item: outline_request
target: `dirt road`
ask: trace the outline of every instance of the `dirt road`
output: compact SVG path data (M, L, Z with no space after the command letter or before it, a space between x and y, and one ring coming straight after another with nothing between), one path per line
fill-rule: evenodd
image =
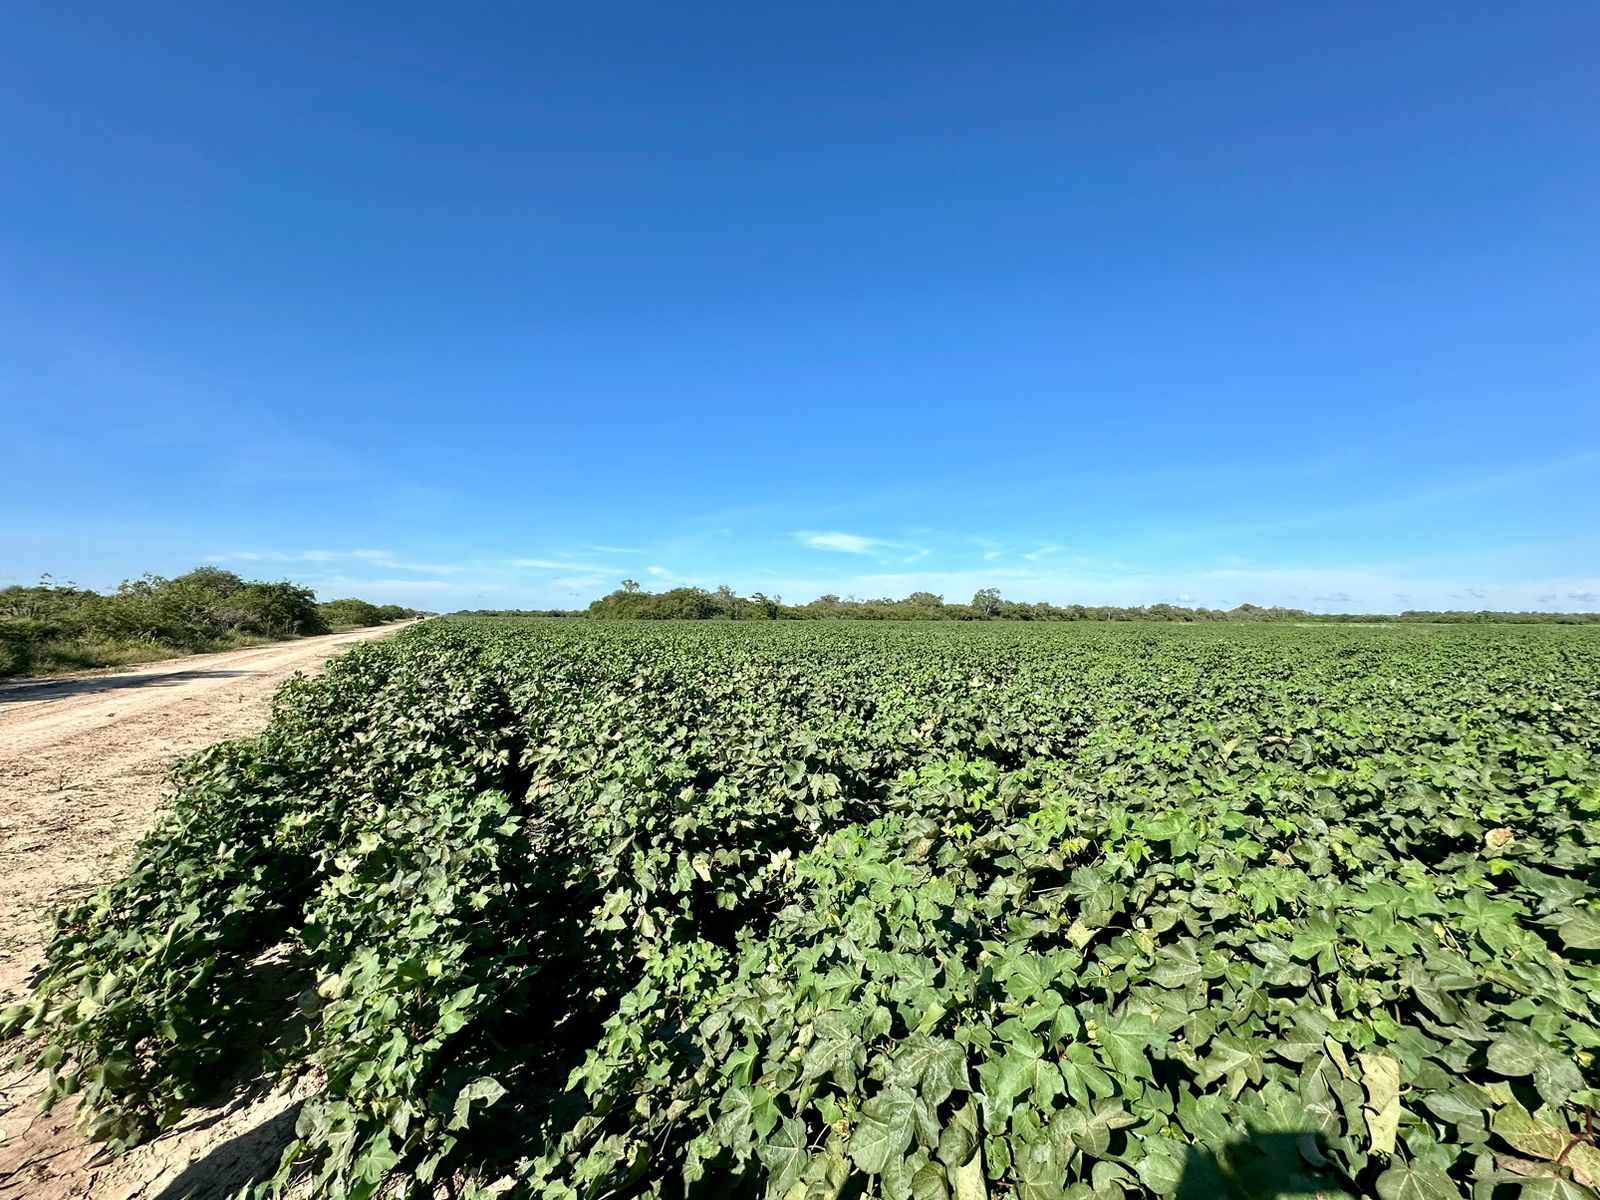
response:
M0 685L0 920L0 1008L15 999L39 959L52 912L66 899L98 883L149 826L165 792L168 769L177 758L216 742L253 733L266 722L272 694L295 671L315 673L328 658L357 641L392 635L399 625L144 665L126 672L51 678ZM220 1114L96 1169L92 1149L76 1138L65 1111L39 1118L28 1098L33 1080L0 1075L0 1198L160 1197L217 1192L230 1174L215 1152L234 1139L247 1160L264 1116L261 1106ZM283 1112L288 1101L277 1098L274 1112ZM212 1168L196 1171L202 1157Z

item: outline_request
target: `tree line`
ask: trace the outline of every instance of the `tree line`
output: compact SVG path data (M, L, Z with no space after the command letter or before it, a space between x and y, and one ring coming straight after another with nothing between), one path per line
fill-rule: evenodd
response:
M248 581L233 572L204 565L172 579L150 574L124 582L107 594L46 578L34 586L13 585L0 589L0 675L104 666L172 655L224 649L256 639L276 639L325 633L335 629L376 625L416 615L415 610L349 598L318 603L313 589L290 581Z
M781 598L760 593L742 597L725 585L714 590L683 586L652 594L630 578L616 590L590 604L585 610L478 610L474 615L581 617L604 620L715 619L740 620L804 620L827 619L871 620L1036 621L1286 622L1547 623L1600 624L1600 613L1574 613L1410 610L1397 614L1322 614L1296 608L1242 604L1228 610L1159 603L1142 606L1114 606L1012 601L1004 599L997 588L980 589L968 603L947 603L942 596L921 590L902 599L857 599L828 594L801 605L785 604Z

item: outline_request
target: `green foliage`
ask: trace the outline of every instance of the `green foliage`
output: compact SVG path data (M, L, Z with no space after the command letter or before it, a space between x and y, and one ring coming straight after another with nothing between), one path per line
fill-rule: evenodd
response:
M682 587L659 593L644 592L636 581L626 579L618 590L592 603L583 615L602 620L835 619L882 621L956 621L995 620L1041 622L1119 621L1202 623L1222 622L1383 623L1533 623L1600 624L1600 613L1408 611L1400 614L1316 614L1298 609L1241 604L1229 610L1196 608L1160 603L1144 606L1070 605L1008 601L993 587L978 590L969 604L946 604L940 595L917 591L902 599L844 599L829 593L803 605L784 605L781 600L758 593L744 599L724 585L713 593L697 587ZM481 611L472 615L531 616L572 616L581 614L554 610L539 613Z
M609 620L703 620L707 619L770 620L780 615L780 602L758 593L748 598L736 596L730 588L723 586L712 592L696 587L679 587L660 593L643 592L633 580L627 580L618 590L592 603L587 610L588 617Z
M324 602L317 605L317 611L323 623L328 627L350 626L361 627L375 626L384 622L385 618L382 610L377 606L362 600L351 598Z
M171 579L150 575L124 582L110 596L46 580L37 586L0 588L0 675L110 665L128 657L145 658L220 649L249 638L281 638L327 632L330 624L372 625L416 615L412 610L349 599L319 606L311 589L291 582L251 582L215 566L203 566Z
M54 621L22 616L0 617L0 675L26 673L33 668L39 647L61 636L61 626Z
M170 580L154 576L124 582L97 610L98 628L111 636L155 641L174 646L201 647L225 633L246 633L278 637L325 632L326 628L317 614L314 593L308 588L290 582L246 583L231 573L213 568L201 568Z
M1584 1197L1600 1183L1600 1149L1583 1139L1600 1088L1600 645L1586 629L780 624L749 625L432 623L337 659L321 679L290 684L262 737L209 751L184 767L178 800L123 879L66 912L29 997L3 1019L29 1058L51 1070L51 1099L78 1094L90 1134L122 1147L162 1130L227 1082L225 1067L253 1045L282 1072L314 1071L321 1083L267 1192L368 1198L387 1186L422 1194L574 1198L735 1195L1057 1200L1143 1196Z

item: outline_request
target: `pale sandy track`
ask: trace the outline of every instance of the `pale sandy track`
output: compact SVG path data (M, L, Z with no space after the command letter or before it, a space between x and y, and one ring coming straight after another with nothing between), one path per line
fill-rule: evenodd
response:
M149 826L166 792L167 772L176 759L218 741L255 733L265 722L275 688L295 672L315 673L331 655L361 640L392 635L398 625L149 664L124 672L64 677L0 685L0 1007L17 998L40 956L52 912L63 900L100 882ZM0 1199L82 1197L174 1199L186 1195L222 1195L280 1134L263 1139L260 1128L288 1103L279 1097L234 1112L206 1114L182 1129L115 1162L96 1165L93 1150L76 1137L64 1110L39 1119L28 1096L36 1081L0 1073Z

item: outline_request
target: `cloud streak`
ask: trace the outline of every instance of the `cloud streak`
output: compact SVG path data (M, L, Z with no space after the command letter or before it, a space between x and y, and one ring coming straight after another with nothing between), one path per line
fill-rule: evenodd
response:
M1245 602L1328 611L1371 612L1413 609L1582 610L1600 609L1600 575L1561 572L1554 548L1592 560L1586 541L1538 548L1546 566L1537 566L1530 549L1517 570L1512 546L1497 561L1480 553L1469 562L1442 554L1381 561L1322 561L1301 566L1262 566L1259 557L1211 553L1174 564L1170 555L1124 545L1101 554L1079 544L1075 535L1060 543L987 530L985 534L895 526L889 537L851 527L845 516L842 525L793 529L785 522L765 535L730 540L703 530L646 542L651 548L624 566L629 547L571 540L567 549L509 557L505 551L451 564L384 548L275 550L247 549L209 556L212 563L253 564L253 572L326 576L309 583L379 600L436 597L427 607L574 607L603 594L631 574L653 588L727 584L743 595L757 590L801 604L821 594L901 597L913 591L931 591L962 603L980 588L998 587L1009 600L1127 606L1172 602L1224 609Z
M557 559L523 557L510 559L507 565L516 568L545 571L561 571L608 575L625 569L611 566Z
M467 570L466 566L458 564L407 561L386 550L364 549L344 551L314 550L288 551L239 551L208 555L204 561L217 564L234 563L246 564L261 563L304 563L331 564L343 561L350 561L384 569L410 571L432 574L452 574Z
M812 532L808 531L797 531L794 535L801 543L813 549L861 555L870 554L881 548L891 547L890 543L880 539L839 531Z
M809 549L860 556L871 556L886 564L910 565L928 557L932 552L929 548L897 541L842 531L812 531L802 530L794 532L793 537Z

